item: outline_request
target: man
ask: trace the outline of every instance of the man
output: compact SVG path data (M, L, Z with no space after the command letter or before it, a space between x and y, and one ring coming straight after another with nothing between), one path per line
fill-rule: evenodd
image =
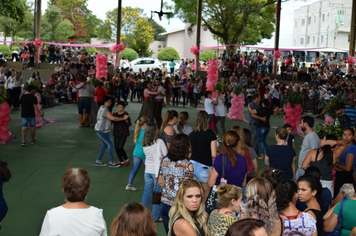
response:
M184 73L185 73L186 67L186 65L183 58L182 61L180 65L180 71Z
M338 102L335 106L335 110L337 117L335 120L335 125L341 127L344 131L344 129L352 127L351 126L351 121L349 117L345 114L345 104L340 102Z
M297 76L299 81L302 81L302 78L304 78L304 81L308 81L308 77L307 68L305 63L303 63L301 68L299 70Z
M260 156L258 143L257 134L257 120L251 115L250 111L248 111L249 117L249 127L252 134L253 147L255 150L258 156ZM250 104L250 106L252 110L256 109L260 107L258 104L260 103L260 95L258 94L254 94L252 97L252 101Z
M354 126L355 121L356 117L356 110L351 105L352 101L351 98L347 98L346 100L345 98L345 113L348 117L350 119L351 123L350 127L353 128ZM329 92L331 93L330 90Z
M234 62L239 63L242 57L241 52L240 54L240 50L239 49L235 55L234 54L235 60L236 61Z
M22 132L22 146L25 148L26 144L25 140L28 123L30 124L31 132L31 144L35 144L36 141L35 136L35 116L36 118L35 110L43 116L43 113L38 109L37 104L37 99L34 95L35 91L36 91L34 86L32 85L28 85L27 90L28 93L24 94L21 98L20 103L21 108Z
M324 54L322 61L321 60L322 64L322 67L325 67L328 63L329 62L326 56Z
M299 154L298 165L298 169L296 173L296 179L303 175L305 171L301 168L303 162L306 156L311 150L316 149L320 147L320 140L318 136L314 130L313 131L314 120L312 117L308 116L304 116L301 121L300 128L301 126L301 130L305 132L305 137L304 137L301 150Z
M162 66L161 70L162 74L166 73L167 76L167 67L165 67L166 65L166 63L163 63Z
M292 56L290 55L288 55L288 58L286 60L286 66L287 68L290 64L291 67L293 61L292 60Z
M156 86L155 91L159 94L155 96L154 107L154 115L156 122L158 128L160 128L162 124L162 114L161 116L162 111L163 103L165 95L165 90L161 84L161 80L156 78L155 83Z

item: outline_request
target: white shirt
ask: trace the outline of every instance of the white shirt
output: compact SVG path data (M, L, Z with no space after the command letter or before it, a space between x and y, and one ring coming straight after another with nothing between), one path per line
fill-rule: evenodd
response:
M143 150L146 157L145 162L145 173L151 174L155 174L155 170L154 166L155 160L153 159L157 156L156 155L153 155L157 153L157 144L159 147L160 153L164 156L166 156L168 152L166 145L162 139L157 139L155 143L152 145L147 147L143 147Z
M13 89L13 84L11 80L12 80L12 78L10 75L6 80L5 85L5 89ZM8 80L8 84L6 86L6 84Z
M92 95L90 95L93 90L93 89L89 84L85 84L85 85L83 88L84 83L82 82L78 84L74 87L73 87L72 91L74 92L79 91L79 97L89 97Z
M223 102L221 102L221 100L216 97L214 100L215 102L217 99L218 103L219 104L215 105L215 115L221 117L222 117L226 116L226 112L225 107ZM224 96L220 95L221 98L224 99L225 99Z
M92 206L86 209L67 209L60 206L51 209L47 212L42 225L40 236L54 236L61 235L80 236L84 235L97 236L107 236L107 227L105 221L103 217L103 210Z
M205 111L210 115L215 113L214 110L214 105L212 103L212 99L208 98L205 98L204 105L205 107Z
M159 99L164 99L165 91L165 89L160 85L159 84L157 91L158 92L160 92L164 95L159 94L155 96L157 97L154 98Z
M183 127L182 131L183 133L184 134L188 136L189 136L189 134L193 131L192 127L185 124ZM173 125L173 127L176 133L179 134L179 129L178 131L177 125Z

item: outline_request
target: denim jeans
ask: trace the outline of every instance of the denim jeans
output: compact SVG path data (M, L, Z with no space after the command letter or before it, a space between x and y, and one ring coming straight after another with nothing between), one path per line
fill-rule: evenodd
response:
M185 106L186 102L187 93L186 92L182 90L183 106ZM188 101L187 102L188 104Z
M210 166L208 166L193 160L191 160L192 165L193 163L194 174L194 178L196 178L199 182L203 183L207 183L208 179L209 172Z
M117 101L120 101L120 97L122 97L125 103L127 103L125 90L121 89L118 89L117 94Z
M268 147L268 145L266 141L266 139L268 135L270 128L268 127L259 127L261 128L257 128L257 134L259 147L260 155L264 155L265 154L264 150L267 151Z
M131 172L130 173L129 178L128 185L132 185L134 179L141 165L141 163L144 163L145 161L146 160L133 155L133 168Z
M161 218L162 218L165 230L168 235L169 229L169 212L171 208L171 206L166 204L162 202L161 201L160 208Z
M287 78L287 73L281 73L281 80L286 80Z
M198 104L199 94L197 93L193 93L194 103L194 107L196 108Z
M149 209L150 202L152 197L153 191L156 189L157 192L161 192L162 190L159 184L158 183L156 187L156 180L155 174L153 174L145 173L144 176L145 181L144 190L142 197L141 203L147 207ZM154 221L158 221L160 217L160 209L159 211L160 206L159 204L155 204L153 205L152 206L152 213L153 219Z
M252 134L252 141L253 147L256 152L256 153L259 157L259 154L260 156L258 143L257 132L257 125L253 124L250 123L249 126L250 130Z
M101 160L107 148L108 148L109 162L109 164L113 164L113 149L114 145L109 133L104 133L97 131L95 131L98 137L101 139L102 145L101 149L99 151L98 158L97 156L96 163L101 162Z
M317 99L313 98L312 101L312 107L314 114L315 115L319 114L317 112Z

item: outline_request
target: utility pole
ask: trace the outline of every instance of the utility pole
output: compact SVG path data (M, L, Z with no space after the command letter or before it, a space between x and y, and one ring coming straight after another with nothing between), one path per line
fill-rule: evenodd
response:
M36 35L36 30L37 26L36 22L37 14L36 15L37 11L37 0L35 0L34 7L34 18L33 33L33 41L35 41Z
M36 38L40 39L41 31L41 0L36 0L35 3L34 21L34 37L33 41ZM35 59L36 57L35 63L36 68L39 68L39 62L37 60L37 55L38 55L36 51L36 54ZM40 48L37 48L37 50L40 50Z
M196 45L198 48L198 52L195 56L195 75L196 79L198 76L199 68L199 64L200 46L200 40L201 28L201 24L202 6L202 1L204 0L196 0L198 1L197 14L197 30L196 41Z
M356 0L353 0L352 3L352 12L350 28L350 36L349 51L349 55L353 57L355 56L355 52L356 36Z
M273 50L278 51L279 49L279 44L280 26L280 20L281 4L281 0L278 0L276 6L276 22L275 39L275 49ZM278 59L276 58L274 58L273 63L273 75L274 73L276 77L277 75L277 67Z
M118 8L117 25L117 33L116 37L117 35L116 41L117 45L120 44L121 28L121 18L122 4L122 0L118 0ZM116 53L115 68L117 69L116 65L119 65L120 57L119 59L120 54L117 50ZM116 73L116 72L117 71L113 72Z

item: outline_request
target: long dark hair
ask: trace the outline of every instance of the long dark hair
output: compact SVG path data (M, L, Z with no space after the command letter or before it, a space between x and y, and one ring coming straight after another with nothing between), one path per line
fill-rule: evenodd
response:
M321 163L326 162L327 165L332 165L333 163L333 154L332 147L329 145L325 145L321 148L320 148L323 153L323 158L321 159ZM335 135L331 134L327 134L326 137L327 140L337 140L337 137Z
M178 118L177 126L178 132L179 134L183 133L183 129L185 124L185 120L186 122L189 118L189 116L188 112L184 111L182 112L180 112Z
M277 210L280 211L281 211L288 207L290 202L293 202L293 199L296 192L297 194L298 188L298 187L294 181L288 180L283 180L276 190L276 198Z
M323 209L322 196L322 186L320 182L320 180L318 180L312 176L310 175L302 175L298 180L298 184L300 181L304 181L307 182L309 187L310 187L312 191L316 190L317 192L317 194L315 196L316 199L319 204L321 209Z
M1 177L3 182L8 182L10 179L12 175L9 169L8 170L8 165L6 161L2 161L0 158L0 171Z
M188 136L184 134L176 134L178 135L174 136L171 142L170 147L168 150L168 152L167 157L172 161L176 161L174 162L188 158L190 151L190 141Z
M243 129L245 136L245 143L248 147L252 147L253 146L252 143L252 134L250 130L246 128L243 128Z
M222 139L223 139L223 144L225 148L226 152L226 154L231 164L232 168L234 168L237 163L237 160L235 154L235 149L237 146L240 139L240 138L236 131L230 130L226 132Z

